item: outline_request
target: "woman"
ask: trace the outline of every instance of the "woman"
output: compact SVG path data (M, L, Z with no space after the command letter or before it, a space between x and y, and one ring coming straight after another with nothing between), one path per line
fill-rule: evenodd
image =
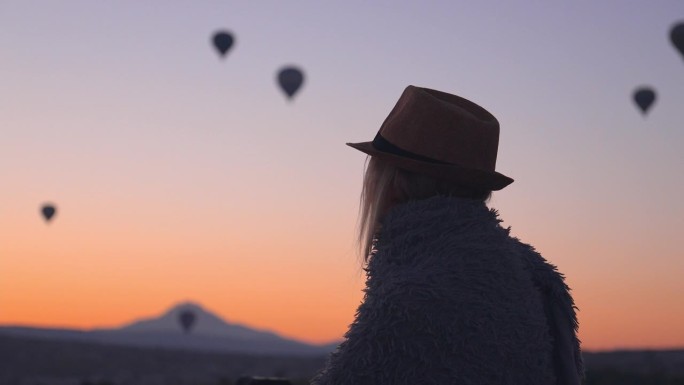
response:
M499 132L499 122L485 109L461 97L434 90L408 86L372 142L347 144L371 156L365 175L361 199L360 238L367 264L367 279L364 299L344 340L312 383L317 385L484 384L546 385L551 384L579 384L583 371L574 304L561 274L532 248L509 235L509 229L502 228L496 211L488 209L486 204L493 190L499 190L514 181L495 171Z

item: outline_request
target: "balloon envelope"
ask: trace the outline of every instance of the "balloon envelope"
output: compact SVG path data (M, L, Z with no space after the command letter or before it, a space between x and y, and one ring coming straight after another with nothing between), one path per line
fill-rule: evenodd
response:
M56 213L56 208L53 204L47 203L41 207L41 213L46 222L50 222Z
M644 115L649 111L656 99L656 93L652 88L648 87L640 87L634 92L633 97L634 101L640 109Z
M179 313L179 322L185 333L189 333L195 322L196 318L195 313L189 310L186 310Z
M224 57L234 44L234 39L233 35L229 32L225 31L217 31L213 36L212 40L214 46L221 56Z
M672 43L679 52L684 56L684 22L679 22L673 26L670 32L670 38Z
M304 74L299 68L291 66L287 66L282 68L278 73L277 79L280 87L287 96L290 100L298 91L302 85L304 81Z

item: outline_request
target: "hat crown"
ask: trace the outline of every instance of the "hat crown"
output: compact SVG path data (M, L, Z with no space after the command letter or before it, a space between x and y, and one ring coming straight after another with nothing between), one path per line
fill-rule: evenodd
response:
M379 135L387 141L402 150L443 163L490 172L495 170L499 136L499 123L495 117L484 108L466 99L440 91L412 86L408 86L380 128Z

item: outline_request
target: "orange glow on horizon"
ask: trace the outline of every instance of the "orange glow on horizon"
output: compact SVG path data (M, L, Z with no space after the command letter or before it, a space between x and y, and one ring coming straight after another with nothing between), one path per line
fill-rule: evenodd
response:
M214 258L211 265L197 266L186 249L169 247L163 258L149 256L152 251L125 252L126 258L115 258L113 254L92 245L75 246L67 242L33 246L21 239L2 249L10 255L22 255L22 259L4 259L2 263L3 279L0 283L0 324L87 329L117 327L139 319L157 316L173 305L188 300L196 302L230 322L275 332L283 336L311 343L326 343L341 339L348 326L361 299L364 278L353 254L352 243L337 242L336 248L349 251L330 258L321 255L320 250L330 250L331 239L322 238L305 244L290 241L285 237L276 237L269 245L253 241L230 245L230 253L218 246L213 251L220 255L241 255L240 264L229 258ZM551 262L564 262L560 268L566 275L579 309L580 335L585 350L609 350L619 348L674 348L684 346L684 330L678 326L684 317L684 308L672 306L671 301L679 294L671 279L641 273L637 290L627 293L622 281L608 282L594 281L590 275L574 271L568 259L562 256L557 260L549 258ZM290 255L299 257L271 258L266 255ZM570 255L581 254L582 250L566 251ZM543 249L554 249L554 244L544 244ZM605 274L602 267L595 274Z

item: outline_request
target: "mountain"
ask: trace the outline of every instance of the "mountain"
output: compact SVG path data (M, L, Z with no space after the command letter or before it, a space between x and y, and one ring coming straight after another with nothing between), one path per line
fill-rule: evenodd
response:
M0 334L47 339L54 339L137 347L179 349L196 351L253 354L286 355L319 355L326 354L333 350L337 344L313 345L292 339L288 339L270 331L258 330L242 325L227 322L198 304L189 302L176 305L157 317L139 320L115 329L97 329L86 331L66 329L45 329L25 327L0 327ZM184 332L180 316L185 313L192 320L188 321L188 332Z
M194 321L191 329L191 334L196 335L226 337L250 341L259 340L273 340L281 338L275 333L268 331L256 330L243 325L228 323L213 313L204 309L201 305L191 302L185 302L172 307L159 317L139 320L124 326L118 330L121 332L140 333L170 333L177 334L183 330L179 320L181 313L188 312L194 315Z

